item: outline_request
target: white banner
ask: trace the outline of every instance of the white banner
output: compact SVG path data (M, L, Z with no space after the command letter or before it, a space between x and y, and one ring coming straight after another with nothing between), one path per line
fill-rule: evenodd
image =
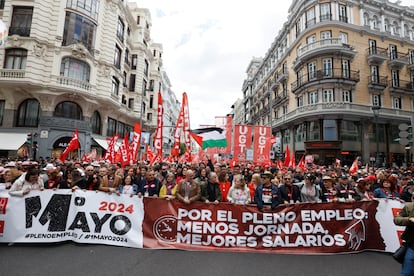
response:
M6 191L0 191L0 242L54 242L71 240L82 243L93 243L142 248L143 242L142 224L144 215L143 200L137 197L130 198L126 195L109 194L100 192L78 190L74 192L70 190L46 190L42 191L32 191L25 197L10 196Z

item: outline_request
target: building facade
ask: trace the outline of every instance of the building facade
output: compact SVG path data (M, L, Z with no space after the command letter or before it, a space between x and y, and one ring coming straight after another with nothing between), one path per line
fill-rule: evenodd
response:
M381 165L400 165L412 161L412 143L406 144L400 135L399 125L411 125L413 121L414 97L414 7L407 7L384 0L363 0L333 1L301 0L293 1L289 9L289 16L264 58L253 58L247 69L247 77L243 84L243 104L245 113L244 122L248 124L261 125L271 125L273 134L281 138L283 151L287 145L296 152L298 159L304 154L313 154L319 164L332 164L337 157L345 164L350 164L358 155L364 164L369 162Z
M151 17L148 10L123 0L36 0L32 1L4 0L0 2L0 18L9 28L8 42L0 48L0 146L0 158L25 157L58 157L70 140L75 129L79 130L80 150L72 153L72 157L77 157L95 148L100 156L107 147L106 139L118 134L122 137L132 131L135 122L140 122L144 132L153 132L156 126L157 114L157 92L162 90L162 45L153 42L150 35L151 25ZM32 136L32 145L25 143L29 132ZM3 137L13 137L13 143L6 139Z

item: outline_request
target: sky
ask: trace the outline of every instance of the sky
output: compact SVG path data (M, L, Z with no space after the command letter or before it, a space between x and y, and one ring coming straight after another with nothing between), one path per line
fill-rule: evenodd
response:
M288 11L292 1L286 0L228 1L222 0L196 1L192 0L135 0L139 7L150 9L152 22L151 35L153 41L163 45L163 68L166 72L177 98L181 103L183 91L187 93L189 104L191 128L197 128L201 125L214 125L216 116L224 116L231 112L231 106L239 99L243 99L242 90L243 81L247 78L246 69L253 57L264 57L283 25L287 21ZM402 0L401 5L412 5L414 0Z

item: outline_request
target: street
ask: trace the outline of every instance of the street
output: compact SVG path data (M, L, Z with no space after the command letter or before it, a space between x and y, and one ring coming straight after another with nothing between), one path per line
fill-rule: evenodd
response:
M388 253L372 252L366 252L351 254L323 255L288 255L253 253L203 252L172 250L140 249L101 245L79 244L70 242L55 244L14 244L10 246L6 244L0 244L0 263L2 275L101 275L204 275L281 275L285 276L316 275L365 275L399 275L400 266Z

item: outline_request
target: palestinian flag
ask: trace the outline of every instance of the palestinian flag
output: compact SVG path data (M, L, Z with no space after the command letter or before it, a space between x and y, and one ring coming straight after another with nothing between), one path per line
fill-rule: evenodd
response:
M224 134L224 130L220 128L214 127L210 127L208 128L204 128L192 130L191 129L190 133L193 138L202 148L203 149L208 148L223 147L227 147L227 142L226 138Z

